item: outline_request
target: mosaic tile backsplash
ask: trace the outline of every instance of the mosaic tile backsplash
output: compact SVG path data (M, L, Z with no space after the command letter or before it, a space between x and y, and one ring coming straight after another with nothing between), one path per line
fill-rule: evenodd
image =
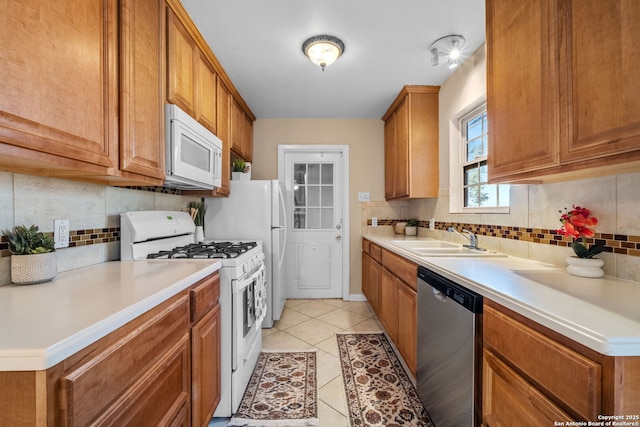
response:
M449 227L453 227L459 231L464 228L480 236L486 236L551 245L562 247L569 247L572 241L570 237L563 236L550 229L530 228L524 227L445 222L435 222L435 230L446 231ZM585 239L587 244L602 244L605 252L640 257L640 236L603 233L596 232L594 238ZM406 220L398 219L378 219L378 226L386 225L393 226L399 222L406 222ZM426 228L430 227L428 221L419 221L418 227ZM370 218L366 225L372 226Z

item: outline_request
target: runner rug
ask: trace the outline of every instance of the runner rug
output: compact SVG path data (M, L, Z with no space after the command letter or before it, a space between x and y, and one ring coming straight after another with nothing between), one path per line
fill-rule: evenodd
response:
M229 426L318 426L317 378L316 367L316 351L301 351L299 352L262 352L252 375L237 412L230 420Z
M414 386L384 334L338 334L337 337L350 421L350 426L434 426L418 397Z

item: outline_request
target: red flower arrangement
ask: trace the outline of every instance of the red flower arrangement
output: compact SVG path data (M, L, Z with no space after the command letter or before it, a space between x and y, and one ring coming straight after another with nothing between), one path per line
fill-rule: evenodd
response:
M555 231L560 235L571 236L575 239L570 245L579 258L591 258L604 250L604 245L593 245L587 248L586 243L582 243L585 237L592 238L595 234L594 229L588 227L595 227L598 222L597 218L590 216L591 212L587 209L582 207L573 205L573 210L569 211L566 207L564 215L560 209L561 216L560 221L562 224L562 228Z

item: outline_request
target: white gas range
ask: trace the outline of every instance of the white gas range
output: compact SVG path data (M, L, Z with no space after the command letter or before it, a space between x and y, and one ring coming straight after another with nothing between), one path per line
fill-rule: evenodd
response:
M264 258L261 242L216 241L194 242L195 225L188 213L176 211L141 211L121 213L121 260L169 259L206 258L221 262L220 277L221 337L221 400L214 414L215 417L229 417L236 412L258 358L262 345L262 322L266 313L266 284Z

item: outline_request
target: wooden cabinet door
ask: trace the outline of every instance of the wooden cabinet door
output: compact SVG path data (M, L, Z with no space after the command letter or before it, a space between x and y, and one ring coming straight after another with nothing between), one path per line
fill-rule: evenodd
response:
M192 426L207 426L221 398L221 367L220 354L221 350L220 305L217 305L192 327Z
M409 196L409 105L408 98L412 95L408 95L398 108L396 112L395 141L395 154L394 177L394 197L396 198Z
M245 128L244 121L245 123L244 112L236 100L232 99L230 102L231 107L230 114L231 123L230 148L235 154L244 159L246 155L244 151L244 134Z
M196 91L196 119L204 126L215 134L216 130L216 75L208 61L200 51L194 54L196 62L195 70L197 76L195 80L197 84Z
M118 2L114 0L79 0L62 2L41 0L3 2L0 30L0 127L0 153L10 153L26 160L32 159L37 162L54 162L58 159L69 159L117 169L118 164L118 115L117 22ZM74 168L83 168L83 163L77 163Z
M246 160L250 162L252 161L253 149L253 124L251 119L244 113L244 122L243 141L244 151Z
M195 43L192 38L178 18L171 9L167 9L167 29L168 51L167 59L168 65L168 91L167 98L169 102L177 105L190 114L195 118L195 107L196 103L195 92L195 73L196 55Z
M489 153L488 160L490 180L501 179L559 164L559 130L558 125L559 103L559 78L557 26L558 18L555 3L543 0L516 2L501 0L486 0L487 89L487 107L489 126Z
M395 164L395 150L396 114L394 113L386 120L384 127L384 163L385 185L385 199L390 199L394 197Z
M370 275L369 266L371 260L368 254L363 251L362 254L362 260L361 267L362 271L361 280L361 285L363 293L367 299L372 308L374 307L371 301L370 278L369 280Z
M370 258L368 266L369 286L370 297L368 296L369 301L375 313L379 313L380 309L380 301L381 279L381 274L382 268L380 264L374 260Z
M230 109L231 95L228 89L219 76L217 79L216 102L217 107L216 112L217 117L216 134L222 141L222 172L221 187L215 190L215 196L228 196L230 193L230 177L231 171L230 148L231 140L230 142L231 126Z
M398 284L398 325L397 346L412 374L416 374L417 331L417 293L407 285L399 281Z
M120 170L160 179L164 179L164 154L165 150L164 123L164 54L165 48L164 39L164 3L157 0L122 0L120 6Z
M398 318L398 293L396 281L397 280L386 268L381 268L380 279L379 319L384 326L392 341L397 342Z
M483 363L482 421L483 425L494 427L529 426L552 426L556 422L560 421L565 422L573 419L511 369L490 351L484 349Z
M566 79L562 78L562 94L568 103L568 112L561 124L562 129L567 129L567 142L562 145L561 158L563 163L618 154L640 149L640 80L638 74L640 67L640 45L637 37L640 20L640 2L612 0L561 0L561 16L566 16L568 27L566 34L567 38L564 65L568 67Z

